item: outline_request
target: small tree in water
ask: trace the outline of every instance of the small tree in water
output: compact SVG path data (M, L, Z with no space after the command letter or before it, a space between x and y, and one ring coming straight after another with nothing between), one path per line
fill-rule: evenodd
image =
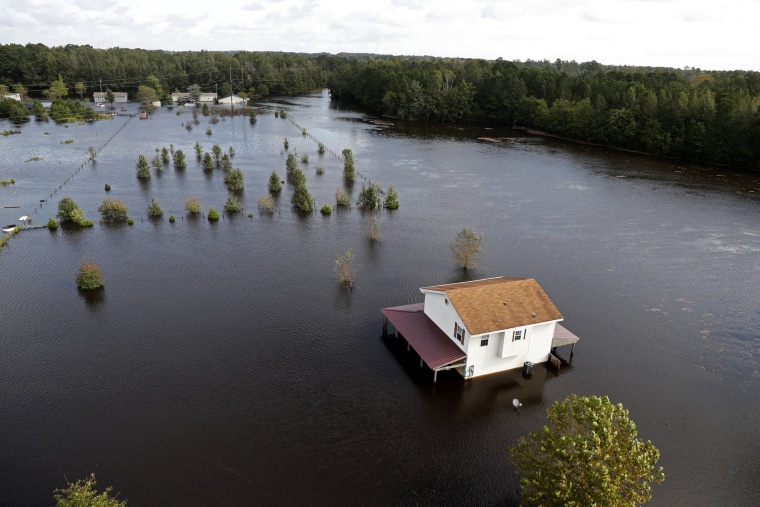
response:
M186 158L182 150L177 150L174 154L174 165L175 169L182 170L186 168Z
M457 233L455 241L448 246L453 254L458 264L466 271L470 268L474 268L479 261L481 256L481 244L483 236L479 235L469 228L464 228Z
M356 274L356 270L353 264L353 259L350 248L344 255L340 256L335 260L334 267L334 271L335 275L343 286L347 285L352 288L354 279Z
M147 179L151 177L150 167L145 156L140 154L136 165L137 177L143 179Z
M279 193L282 188L278 174L274 170L269 178L268 189L270 193L275 194Z
M163 213L162 209L158 202L155 198L151 198L151 201L147 209L147 213L149 217L160 217Z
M193 195L186 199L184 204L185 208L189 213L196 214L201 212L201 206L199 201L197 197Z
M91 261L85 260L80 263L79 269L79 273L76 279L77 285L80 289L86 290L99 288L103 286L103 281L100 267Z
M548 411L548 425L523 437L510 449L512 460L521 476L520 482L523 501L531 505L554 506L636 506L651 500L651 485L664 482L664 472L655 466L660 454L651 442L638 439L636 427L621 404L613 405L607 397L580 397L573 395L555 403Z

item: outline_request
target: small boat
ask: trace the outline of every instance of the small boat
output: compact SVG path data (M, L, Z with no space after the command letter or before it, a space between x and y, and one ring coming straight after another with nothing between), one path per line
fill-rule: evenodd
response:
M15 225L7 225L2 227L2 232L6 232L6 233L15 231Z
M98 107L104 108L105 107L105 103L98 103L97 106Z

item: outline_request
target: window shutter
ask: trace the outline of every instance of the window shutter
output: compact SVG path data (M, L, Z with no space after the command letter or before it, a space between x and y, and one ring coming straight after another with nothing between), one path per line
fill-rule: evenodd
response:
M459 324L455 322L454 333L453 337L457 338L458 325Z

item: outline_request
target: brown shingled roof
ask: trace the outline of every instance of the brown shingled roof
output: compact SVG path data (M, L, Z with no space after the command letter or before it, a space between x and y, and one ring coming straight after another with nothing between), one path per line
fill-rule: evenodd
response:
M451 284L426 287L422 290L444 292L462 320L465 327L470 334L474 335L550 321L562 319L562 315L544 292L535 279L499 278L494 278Z

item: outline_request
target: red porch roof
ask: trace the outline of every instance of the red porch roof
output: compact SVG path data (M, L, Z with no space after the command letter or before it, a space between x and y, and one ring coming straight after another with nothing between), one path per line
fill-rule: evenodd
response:
M381 311L414 349L431 369L436 369L466 357L466 353L450 338L424 314L424 303L408 305L381 309Z

